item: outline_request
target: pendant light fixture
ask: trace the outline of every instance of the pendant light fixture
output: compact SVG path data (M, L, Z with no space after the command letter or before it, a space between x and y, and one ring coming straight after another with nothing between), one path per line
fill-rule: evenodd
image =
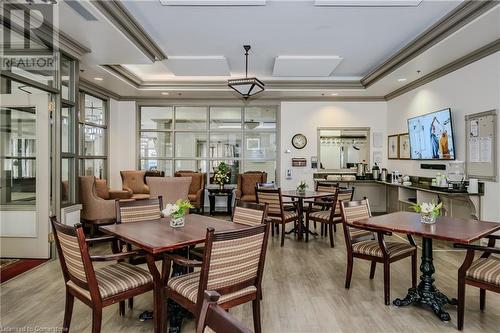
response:
M248 52L252 47L249 45L244 45L243 47L245 51L245 67L246 69L245 74L245 78L228 80L228 86L230 87L240 94L241 94L244 99L246 99L260 92L264 91L264 83L258 79L254 77L252 78L248 78Z

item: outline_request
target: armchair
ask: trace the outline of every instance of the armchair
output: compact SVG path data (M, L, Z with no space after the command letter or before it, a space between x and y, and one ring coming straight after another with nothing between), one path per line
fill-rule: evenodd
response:
M107 200L98 196L96 190L96 180L94 176L79 176L79 199L83 206L81 214L81 221L84 225L88 225L90 229L90 237L94 237L96 229L96 226L115 223L116 221L115 200Z
M106 200L113 199L131 199L133 194L128 191L124 190L110 190L105 179L100 179L96 178L95 181L96 194L101 198Z
M122 179L122 184L123 190L127 191L132 194L132 198L137 200L142 199L147 199L150 197L149 193L149 186L145 182L145 178L146 170L129 170L127 171L119 171Z
M191 177L147 177L146 181L150 189L150 194L151 198L156 198L162 195L163 202L165 205L169 203L175 203L177 200L182 199L188 200L189 189L191 182Z
M258 183L267 183L267 173L258 171L250 171L242 174L238 174L237 178L236 199L247 202L257 202L255 191L256 185Z
M175 177L191 177L191 184L189 189L188 196L189 200L193 206L198 210L196 211L204 213L205 184L206 177L206 173L202 173L189 171L178 171L175 173Z
M458 329L462 331L464 322L465 291L466 285L470 285L480 288L480 310L484 312L486 300L486 290L500 293L500 248L495 247L496 240L500 240L500 235L487 235L488 242L487 246L483 246L463 244L454 244L454 247L467 249L467 253L464 261L458 272ZM479 251L483 252L479 258L474 261L475 251ZM491 256L491 254L496 254L496 256Z

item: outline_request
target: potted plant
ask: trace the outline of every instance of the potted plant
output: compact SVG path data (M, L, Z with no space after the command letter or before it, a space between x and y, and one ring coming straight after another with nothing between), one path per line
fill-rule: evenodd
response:
M434 202L428 203L422 202L424 203L416 203L410 206L413 208L415 212L420 213L421 219L419 220L423 223L427 224L431 224L435 223L436 219L440 214L441 213L442 203L437 204Z
M185 218L186 213L188 212L190 208L194 208L189 201L190 200L186 200L178 199L175 204L167 204L165 208L162 212L164 216L170 217L170 225L175 228L184 226Z
M225 184L229 183L230 179L229 178L229 174L230 170L229 167L225 162L221 162L215 169L214 178L214 183L220 185L220 188L223 189Z
M297 193L300 194L305 194L306 189L308 186L305 181L301 180L303 181L300 181L296 189Z

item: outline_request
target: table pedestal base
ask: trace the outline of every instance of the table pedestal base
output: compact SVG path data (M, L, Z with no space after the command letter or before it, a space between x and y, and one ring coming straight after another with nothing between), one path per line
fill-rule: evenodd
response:
M432 249L432 239L428 238L423 238L422 261L421 260L420 270L422 274L420 277L420 282L417 288L410 288L406 297L402 299L397 299L392 302L396 306L406 306L412 304L419 304L429 306L438 317L443 321L450 321L450 316L443 308L445 304L457 305L458 303L456 299L450 299L436 288L433 283L434 281L433 275L435 271L433 264Z

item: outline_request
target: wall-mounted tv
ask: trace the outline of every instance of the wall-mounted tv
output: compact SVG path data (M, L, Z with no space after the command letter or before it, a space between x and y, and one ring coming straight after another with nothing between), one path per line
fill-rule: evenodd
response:
M455 151L453 130L451 113L451 109L447 108L442 110L408 119L408 129L410 141L410 152L411 159L436 160L455 160Z

